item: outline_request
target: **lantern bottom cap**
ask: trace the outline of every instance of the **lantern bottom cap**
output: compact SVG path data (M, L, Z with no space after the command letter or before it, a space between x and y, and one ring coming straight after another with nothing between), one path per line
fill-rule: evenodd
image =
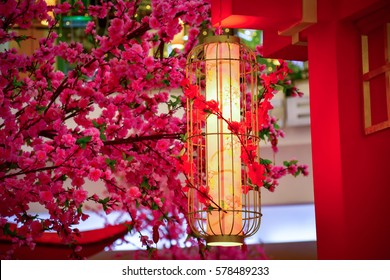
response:
M213 236L208 236L206 237L206 241L208 246L221 246L225 247L234 246L239 246L243 245L244 241L244 236L234 235L215 235Z

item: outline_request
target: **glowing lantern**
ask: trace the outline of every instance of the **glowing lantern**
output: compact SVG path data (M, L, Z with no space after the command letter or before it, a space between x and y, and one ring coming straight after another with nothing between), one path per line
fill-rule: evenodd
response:
M207 245L224 246L234 246L243 244L244 238L254 234L260 226L261 216L260 210L261 202L260 190L251 180L248 175L249 168L252 163L259 160L259 134L257 72L256 58L251 50L239 42L239 38L232 36L221 35L206 38L205 43L196 47L189 53L186 70L187 78L190 85L198 91L198 96L187 99L187 131L188 135L187 146L189 163L191 167L188 174L189 182L189 221L195 234L206 239Z

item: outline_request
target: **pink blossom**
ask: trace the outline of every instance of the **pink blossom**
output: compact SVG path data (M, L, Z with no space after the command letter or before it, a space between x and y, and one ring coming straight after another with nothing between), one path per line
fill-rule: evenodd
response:
M272 173L272 178L274 179L278 179L282 177L286 174L286 168L282 166L273 166L272 168L271 175Z
M138 187L132 186L134 187L130 187L127 193L128 193L128 195L131 199L135 199L141 197L142 194L141 193Z
M155 174L152 175L153 179L159 184L161 188L165 188L164 189L168 187L168 180L167 176L163 175L159 176L161 175L155 173Z
M55 9L54 7L54 13L59 14L64 14L68 12L70 10L71 6L69 3L65 2L61 4L59 4L57 5Z
M261 45L257 45L256 48L256 52L260 55L262 56L263 54L263 46Z
M164 152L168 150L166 149L168 149L170 145L170 141L169 141L165 139L160 139L162 140L158 140L157 143L156 147L159 151Z
M154 67L154 61L153 57L149 56L145 58L144 63L146 67L146 68L148 71L152 71Z
M153 198L154 204L155 202L157 206L161 208L163 205L163 204L160 198L155 197Z
M142 236L141 235L140 240L143 246L147 246L153 243L151 240L150 241L148 236Z
M67 146L71 146L75 144L76 139L70 134L64 134L66 135L62 135L62 140Z
M7 17L13 13L15 12L15 8L17 7L17 1L13 0L8 0L10 1L7 1L0 3L0 7L1 15Z
M86 34L94 34L95 30L95 22L91 21L87 23L85 31Z
M298 169L297 165L293 164L291 165L287 168L288 173L294 175L295 175L295 174L298 170Z
M93 181L95 181L95 182L99 180L102 174L102 171L100 169L92 168L89 171L88 178Z
M39 173L38 176L37 176L40 183L40 184L44 185L48 185L50 183L51 179L51 177L46 173Z
M154 17L150 17L149 20L149 24L151 28L156 29L157 29L161 26L159 21L158 19Z
M302 164L299 168L304 176L308 176L309 174L309 170L307 169L309 169L308 165L304 164L303 166Z
M87 191L86 191L82 189L78 189L74 191L73 198L77 204L82 204L86 199L88 194Z
M44 151L40 151L42 150L36 152L36 157L38 161L44 161L46 158L46 152Z
M124 35L124 21L118 18L114 18L111 22L111 24L109 28L108 29L109 35L115 40L122 38L120 37Z
M39 191L39 196L41 200L46 202L52 200L53 196L51 192L49 191L41 191L40 193Z
M189 32L189 36L194 37L194 38L198 36L200 32L199 33L199 29L193 27L191 28L190 28Z
M248 175L254 185L261 186L263 185L263 180L265 179L264 172L265 169L264 166L256 162L253 163L249 165L248 166L249 172L248 170Z
M107 109L103 111L102 115L107 118L111 119L114 118L115 115L117 111L117 107L113 104L109 104L107 107Z
M102 5L89 5L88 7L88 11L91 16L97 16L99 18L105 18L107 15L107 6L105 3Z

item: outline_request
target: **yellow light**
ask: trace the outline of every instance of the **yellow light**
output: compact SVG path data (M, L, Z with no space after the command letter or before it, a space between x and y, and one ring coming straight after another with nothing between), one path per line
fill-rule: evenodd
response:
M181 26L182 27L180 32L174 36L174 37L171 42L171 46L173 50L175 48L180 49L184 49L184 30L184 23L179 17L179 22Z
M54 6L56 4L56 0L45 0L47 6ZM46 20L42 20L41 23L42 25L47 26L48 26L48 21ZM53 12L49 11L51 12L48 12L48 15L52 18L54 19L54 15Z
M237 136L231 134L226 121L218 119L216 115L210 114L206 121L206 164L208 170L207 179L211 197L215 198L216 202L225 210L231 211L241 207L241 166L240 151L241 147ZM206 67L206 101L214 100L218 102L224 118L233 121L240 122L240 94L239 81L240 77L239 60L239 45L235 44L221 43L212 43L207 45L205 49ZM242 219L239 213L228 212L221 215L222 216L209 214L208 218L209 224L208 233L221 234L228 232L235 235L240 233L242 225ZM235 220L235 224L231 222Z
M176 49L175 48L180 50L184 49L184 45L179 43L175 44L171 44L172 49Z
M45 26L49 26L47 25L49 24L47 20L43 20L39 23L41 23L41 25ZM52 12L48 12L48 13L52 18L53 14Z
M150 5L146 5L146 9L149 10L151 9L151 6Z

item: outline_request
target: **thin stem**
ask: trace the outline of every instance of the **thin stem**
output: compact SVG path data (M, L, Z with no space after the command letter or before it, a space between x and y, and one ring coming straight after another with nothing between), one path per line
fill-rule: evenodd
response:
M111 140L103 141L104 145L108 146L113 145L130 144L138 142L140 142L148 140L170 139L180 139L180 133L177 133L173 134L157 134L153 135L139 136L137 135L122 139Z

